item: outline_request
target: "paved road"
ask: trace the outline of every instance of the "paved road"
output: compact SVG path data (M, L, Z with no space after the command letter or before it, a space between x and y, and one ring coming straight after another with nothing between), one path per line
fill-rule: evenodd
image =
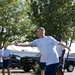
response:
M65 71L64 75L75 75L75 69L73 72L69 72Z
M33 71L27 72L29 73L25 73L22 69L11 69L10 72L11 70L11 75L20 75L18 74L23 75L33 75L32 72ZM69 72L65 71L64 75L75 75L75 69L73 72ZM0 73L1 75L1 71L0 69Z

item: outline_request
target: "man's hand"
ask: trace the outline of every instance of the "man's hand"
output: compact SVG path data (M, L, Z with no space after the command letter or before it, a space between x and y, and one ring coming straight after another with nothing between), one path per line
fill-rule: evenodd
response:
M13 41L13 44L17 46L18 46L18 42L17 41Z
M62 59L59 59L59 64L62 64Z
M70 47L67 47L68 50L71 51Z

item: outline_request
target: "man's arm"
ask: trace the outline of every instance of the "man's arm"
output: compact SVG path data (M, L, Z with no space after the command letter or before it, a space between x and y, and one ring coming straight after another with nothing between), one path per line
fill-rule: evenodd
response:
M63 59L65 52L65 48L62 52L61 59Z
M26 44L27 43L19 43L15 46L21 46L25 47L30 46L34 46L30 43Z
M34 46L30 43L18 43L16 40L13 44L17 46L23 46L23 47Z
M2 57L0 54L0 59Z
M61 43L57 44L64 48L67 48L70 52L70 47L68 47L65 45Z
M3 58L11 58L13 56L11 55L7 56Z
M65 48L62 52L59 62L61 65L65 52Z

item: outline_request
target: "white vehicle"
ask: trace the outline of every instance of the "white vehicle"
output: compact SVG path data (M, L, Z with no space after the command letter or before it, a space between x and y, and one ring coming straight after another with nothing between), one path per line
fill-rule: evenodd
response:
M22 57L27 56L35 56L39 53L40 53L38 49L35 47L23 47L12 45L11 45L6 48L11 50L13 54L18 55Z

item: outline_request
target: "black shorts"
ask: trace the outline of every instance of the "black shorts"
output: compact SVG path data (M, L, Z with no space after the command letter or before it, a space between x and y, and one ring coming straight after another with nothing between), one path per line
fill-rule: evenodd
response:
M10 59L6 59L8 60L3 60L3 68L9 68L10 67L10 63L11 63Z
M3 62L0 62L0 69L4 68L3 67Z
M45 70L46 67L46 63L44 62L40 62L40 68L41 70Z
M58 62L58 68L64 68L63 65L63 60L62 58L62 63L60 65ZM61 58L62 57L59 57L59 61Z
M54 63L56 64L51 64L46 67L45 71L45 75L56 75L56 74L58 63Z

